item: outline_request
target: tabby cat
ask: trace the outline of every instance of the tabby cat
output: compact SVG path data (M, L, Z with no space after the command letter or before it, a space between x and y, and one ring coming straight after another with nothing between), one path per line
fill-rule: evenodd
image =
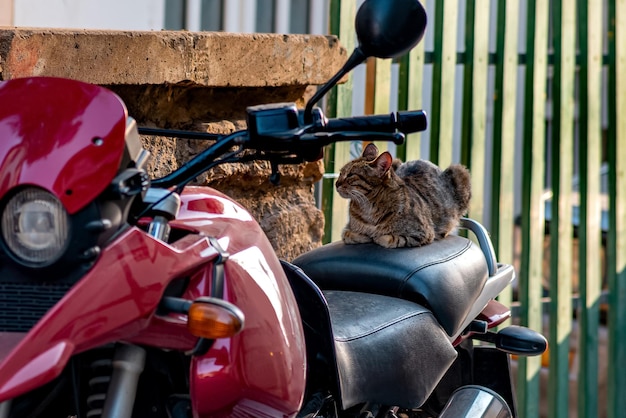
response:
M422 246L445 237L458 226L459 218L467 211L471 194L470 175L468 169L459 164L452 165L443 171L431 162L424 160L416 160L402 163L387 152L378 155L378 148L373 144L368 144L360 157L348 163L341 169L336 185L339 195L350 200L349 211L349 221L342 234L343 241L348 244L364 243L372 241L381 246L389 248Z

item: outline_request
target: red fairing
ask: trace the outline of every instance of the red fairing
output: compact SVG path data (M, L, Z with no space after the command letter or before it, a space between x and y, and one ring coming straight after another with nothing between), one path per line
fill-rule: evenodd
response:
M4 196L6 192L17 185L35 185L48 190L57 196L71 215L90 202L108 186L115 175L123 153L127 112L123 102L114 93L101 87L72 80L44 77L33 77L0 82L0 196Z
M117 239L112 245L105 249L94 268L75 285L26 335L6 356L0 364L0 402L14 397L47 383L61 372L71 355L109 342L128 339L138 334L150 324L165 288L172 278L179 277L186 272L202 267L218 255L206 240L200 240L183 250L177 250L149 236L142 231L132 228ZM170 328L170 333L178 328Z
M245 317L245 329L234 338L217 340L209 353L192 359L191 386L193 409L201 416L244 416L259 417L296 416L304 394L306 367L304 335L297 305L281 266L264 233L247 211L220 193L206 188L188 187L183 195L183 204L178 219L172 225L180 224L197 230L202 234L219 238L219 243L229 254L225 269L225 298L243 310ZM191 286L187 298L191 299L208 293L208 280L201 280Z
M187 235L172 244L163 243L136 227L129 228L103 249L97 262L28 333L0 335L0 403L37 388L57 377L74 354L112 342L121 341L172 350L189 351L198 340L187 331L185 314L158 316L156 310L168 285L176 279L187 279L189 284L182 297L190 300L211 294L213 264L219 255L207 237L214 237L228 254L224 270L224 298L239 307L245 315L245 329L232 338L219 339L207 353L192 358L190 374L190 394L195 417L246 416L295 416L304 397L306 366L304 335L298 309L286 277L272 247L258 224L247 211L224 195L209 188L188 187L183 194L179 218L171 222L171 228L187 231ZM105 89L75 81L52 78L28 78L0 82L0 196L21 185L36 185L54 193L70 213L75 213L99 195L116 175L124 149L126 109L118 97Z
M295 416L301 404L305 387L305 342L298 309L283 271L264 233L247 211L218 192L207 188L188 187L182 197L183 204L179 217L171 226L195 233L172 245L165 244L152 238L139 229L132 228L104 250L95 267L9 351L0 365L0 402L38 387L59 375L73 354L113 341L125 341L171 349L190 350L197 340L186 331L184 317L159 317L154 314L167 285L174 279L191 276L190 286L183 296L189 300L210 294L212 264L218 254L206 237L216 237L229 256L225 266L225 298L239 307L245 314L245 329L239 334L229 339L219 339L208 353L193 358L190 372L191 400L198 417L228 416L244 412L251 416Z
M224 195L210 188L188 186L182 195L182 205L178 218L170 223L171 227L195 233L172 245L182 248L190 241L205 240L204 236L216 237L221 247L229 254L225 266L225 299L239 307L245 314L244 331L232 338L216 340L214 346L206 354L193 357L190 374L191 396L194 412L200 417L250 416L257 417L295 416L301 404L305 388L306 363L305 342L299 311L287 280L271 246L258 224L247 211ZM172 328L183 321L171 315L166 319L155 317L147 328L130 341L137 343L154 345L163 344L165 337L170 347L187 350L191 348L185 329L179 329L175 334ZM190 285L183 297L190 300L211 294L212 264L191 275Z

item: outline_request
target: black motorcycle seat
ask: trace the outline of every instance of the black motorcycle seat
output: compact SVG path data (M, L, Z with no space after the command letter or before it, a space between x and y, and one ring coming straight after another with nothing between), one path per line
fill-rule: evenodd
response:
M375 293L409 300L420 304L430 309L449 336L457 335L473 304L479 296L488 277L488 269L486 259L478 245L463 237L452 235L422 247L389 249L371 243L365 244L347 245L340 241L328 244L299 256L292 263L298 266L323 290L346 290Z
M429 310L413 302L381 295L343 291L324 291L330 317L343 409L365 401L414 409L422 405L455 359L457 354L442 328Z

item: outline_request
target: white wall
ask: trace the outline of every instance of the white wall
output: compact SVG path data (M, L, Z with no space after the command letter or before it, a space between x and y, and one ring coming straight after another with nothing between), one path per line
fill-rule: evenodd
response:
M161 30L165 24L165 0L0 0L0 25L8 25L42 27L135 30ZM222 0L222 16L223 20L221 29L233 32L256 32L256 24L257 0ZM308 11L301 11L308 14L309 34L327 34L328 0L311 0L308 6ZM276 0L275 9L274 31L280 33L289 33L292 9L291 0ZM185 29L193 31L203 30L200 26L200 18L202 7L202 0L178 0L187 4L183 25Z
M0 0L0 26L9 26L13 24L13 0Z
M164 0L26 0L14 0L13 23L16 26L92 29L137 30L159 30L163 27L164 17Z

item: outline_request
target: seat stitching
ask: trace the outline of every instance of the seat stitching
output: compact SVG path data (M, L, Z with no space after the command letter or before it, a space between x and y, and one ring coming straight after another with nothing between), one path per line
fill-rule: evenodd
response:
M373 329L363 333L351 337L345 338L335 338L335 341L342 342L346 342L351 341L365 337L380 331L398 323L419 315L432 313L430 311L424 310L426 311L408 313L400 317L386 323L380 325Z

